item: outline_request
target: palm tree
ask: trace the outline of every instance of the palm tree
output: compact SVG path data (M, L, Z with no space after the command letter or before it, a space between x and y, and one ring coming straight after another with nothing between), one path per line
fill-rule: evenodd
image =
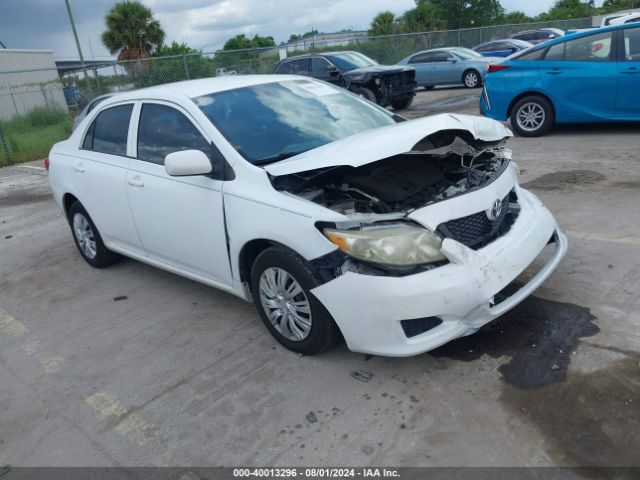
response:
M136 60L150 57L153 51L162 47L165 37L165 33L158 21L154 19L152 11L141 3L137 1L124 0L116 3L107 14L105 18L107 29L102 35L102 42L111 54L117 54L117 60Z

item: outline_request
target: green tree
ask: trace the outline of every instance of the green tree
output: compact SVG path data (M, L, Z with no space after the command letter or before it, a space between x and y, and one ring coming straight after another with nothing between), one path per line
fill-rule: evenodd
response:
M547 12L540 14L538 18L541 21L546 21L570 19L583 18L593 16L596 12L594 0L589 0L585 2L581 2L580 0L558 0L552 8Z
M640 1L636 0L604 0L602 7L598 10L600 14L601 13L613 13L618 11L630 9L640 7Z
M210 77L214 75L214 66L212 60L201 55L199 51L190 47L184 43L178 43L173 41L171 45L164 45L154 53L154 60L150 62L151 66L150 71L139 80L143 83L139 86L146 86L190 79Z
M389 11L384 11L377 14L372 21L369 31L369 34L375 36L388 35L392 34L396 31L397 25L397 20L395 14Z
M263 37L256 34L252 39L244 35L246 34L239 34L226 41L223 47L223 50L232 50L256 48L275 46L275 42L272 36Z
M320 33L318 30L314 29L311 30L306 32L300 35L294 34L290 35L290 37L287 43L291 42L305 38L317 35Z
M165 37L165 33L158 21L154 19L152 11L141 3L137 1L124 0L116 3L107 14L105 20L107 29L102 35L102 42L111 54L117 54L118 60L135 60L149 57L156 50L162 47Z
M497 23L508 25L525 23L529 23L535 20L531 17L527 16L525 13L518 11L513 12L505 13L499 19Z

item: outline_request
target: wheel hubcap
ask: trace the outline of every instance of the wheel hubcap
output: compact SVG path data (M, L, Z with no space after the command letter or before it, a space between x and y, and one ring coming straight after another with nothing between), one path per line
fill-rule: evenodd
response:
M539 104L531 102L532 103L527 103L520 108L517 115L517 123L520 128L526 131L534 131L540 128L546 119L546 115L544 109Z
M468 87L474 87L478 84L478 79L476 75L472 73L468 73L465 79L465 82Z
M284 337L292 341L302 341L309 335L312 323L311 307L303 289L293 276L281 268L272 267L265 270L260 277L259 286L261 304L269 320L275 329Z
M84 215L80 213L76 213L73 218L73 229L76 240L82 251L87 258L91 259L95 258L97 252L94 234L90 224Z

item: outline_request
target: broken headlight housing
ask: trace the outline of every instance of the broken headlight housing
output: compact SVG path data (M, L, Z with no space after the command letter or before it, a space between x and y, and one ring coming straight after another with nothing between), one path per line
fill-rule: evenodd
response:
M428 230L415 225L403 223L397 223L377 226L363 227L359 229L344 230L327 228L323 232L327 238L346 254L357 259L377 264L390 266L407 267L442 261L446 257L440 252L442 241L440 236Z

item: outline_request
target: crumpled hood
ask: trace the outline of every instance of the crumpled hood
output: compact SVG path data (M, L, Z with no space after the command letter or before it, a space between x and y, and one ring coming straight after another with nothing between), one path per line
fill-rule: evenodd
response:
M343 76L347 77L354 76L360 76L364 74L375 74L379 73L383 74L388 73L397 73L405 71L411 71L415 70L413 67L401 66L396 65L392 66L376 65L378 66L372 66L355 69L344 72Z
M367 131L336 141L276 163L262 167L271 175L278 176L335 166L350 166L357 167L393 156L412 151L415 145L426 137L443 130L464 130L469 132L475 139L488 142L496 142L512 136L512 132L501 123L485 117L456 114L440 114L399 123Z

